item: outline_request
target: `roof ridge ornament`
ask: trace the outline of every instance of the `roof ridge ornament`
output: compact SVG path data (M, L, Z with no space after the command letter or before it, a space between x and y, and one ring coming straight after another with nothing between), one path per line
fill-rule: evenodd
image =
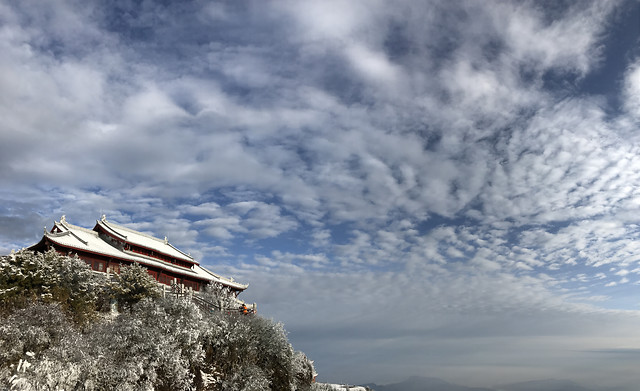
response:
M60 223L65 224L66 224L66 215L62 215L60 219Z
M164 244L168 244L168 239L166 235L164 237Z
M102 214L101 219L101 221L104 221L102 222L106 221L106 214Z

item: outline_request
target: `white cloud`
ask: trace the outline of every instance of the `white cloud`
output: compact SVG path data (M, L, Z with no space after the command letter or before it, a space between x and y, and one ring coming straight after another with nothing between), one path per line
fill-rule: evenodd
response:
M290 12L300 24L300 32L304 34L307 40L312 41L319 39L322 40L333 40L340 41L357 33L368 24L369 19L376 10L380 8L380 3L376 4L369 4L361 2L321 1L312 1L302 4L295 2L288 2L278 5L283 12Z
M198 205L185 206L181 208L187 216L203 215L208 217L201 219L194 218L193 223L208 235L221 240L229 240L234 238L236 234L244 234L251 238L256 238L260 239L274 237L296 228L299 224L294 218L283 215L280 206L257 201L241 201L222 206L211 202Z
M163 236L220 272L252 285L246 295L258 302L265 313L285 322L295 341L320 356L321 372L347 376L342 366L369 382L367 367L398 376L430 369L452 374L463 365L466 376L479 376L477 367L491 360L486 379L517 362L519 376L556 376L567 361L580 368L584 349L604 349L632 340L637 324L636 312L610 311L640 264L636 216L640 208L640 145L634 137L639 86L636 63L622 76L625 111L616 119L600 97L579 95L580 82L600 64L603 39L614 3L584 2L548 9L533 3L479 3L291 2L209 5L173 3L118 4L124 9L60 1L44 8L30 1L1 6L0 50L0 170L3 186L0 192L0 249L37 241L42 224L65 213L73 223L88 226L103 212L112 220ZM361 369L350 367L331 353L348 348L364 360ZM546 83L557 78L572 88L548 89ZM398 366L383 366L381 357L398 357ZM515 356L513 345L531 353L529 357ZM302 318L290 308L312 308ZM603 331L602 322L615 326Z
M383 53L377 52L359 45L353 45L346 49L346 54L349 61L357 71L361 73L365 78L369 79L374 83L383 83L386 87L393 87L398 85L401 70L389 61Z
M169 120L178 120L182 117L186 117L187 113L173 102L167 94L162 91L155 85L149 85L144 88L138 93L128 98L123 104L123 112L124 116L123 120L127 126L137 127L150 126L157 126L158 123Z
M514 56L524 64L545 70L557 68L561 71L568 72L574 71L584 76L599 60L601 48L599 42L606 26L606 20L615 4L594 1L587 4L573 3L560 20L546 21L541 8L510 4L494 8L494 22L497 26L506 25L504 37L506 43Z
M627 71L625 77L624 94L625 102L624 102L626 110L636 119L640 114L640 66L637 64L633 64Z

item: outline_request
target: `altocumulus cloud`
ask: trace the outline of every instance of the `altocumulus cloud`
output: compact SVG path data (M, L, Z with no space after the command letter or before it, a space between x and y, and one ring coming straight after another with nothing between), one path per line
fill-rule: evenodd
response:
M246 299L258 301L262 312L284 322L295 345L312 356L325 380L385 383L423 372L467 384L482 385L551 377L622 386L638 384L634 366L637 350L639 265L637 216L640 211L640 139L637 133L640 102L640 62L630 42L636 42L638 5L632 2L488 2L278 1L265 3L120 1L113 3L62 0L42 4L33 0L0 4L0 249L5 252L36 242L43 227L63 213L76 224L89 226L103 212L115 221L168 239L218 271L251 283Z

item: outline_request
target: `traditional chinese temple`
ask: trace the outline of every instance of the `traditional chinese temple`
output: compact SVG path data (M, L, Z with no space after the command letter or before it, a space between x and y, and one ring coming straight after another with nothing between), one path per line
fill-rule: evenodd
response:
M198 291L208 284L216 284L227 289L236 296L246 289L248 285L238 283L231 278L225 278L203 267L191 256L181 251L169 243L167 238L160 239L108 221L104 215L92 229L76 226L67 222L64 215L59 221L55 221L52 229L44 232L43 238L29 249L35 251L44 251L53 249L62 254L75 254L91 266L94 271L101 272L119 273L121 266L137 263L145 267L158 282L166 285L177 284Z

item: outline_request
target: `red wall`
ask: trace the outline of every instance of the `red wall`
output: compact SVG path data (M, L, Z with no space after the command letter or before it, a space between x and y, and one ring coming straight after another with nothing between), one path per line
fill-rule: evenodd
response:
M109 267L111 272L119 273L121 264L128 265L132 263L122 260L110 258L96 254L71 249L59 248L55 247L56 251L61 254L66 255L71 252L77 254L79 258L85 261L95 271L106 272ZM183 284L187 287L191 287L195 291L199 291L203 281L192 279L160 269L144 265L147 269L148 273L152 276L159 282L167 285L171 285L175 279L177 284Z

